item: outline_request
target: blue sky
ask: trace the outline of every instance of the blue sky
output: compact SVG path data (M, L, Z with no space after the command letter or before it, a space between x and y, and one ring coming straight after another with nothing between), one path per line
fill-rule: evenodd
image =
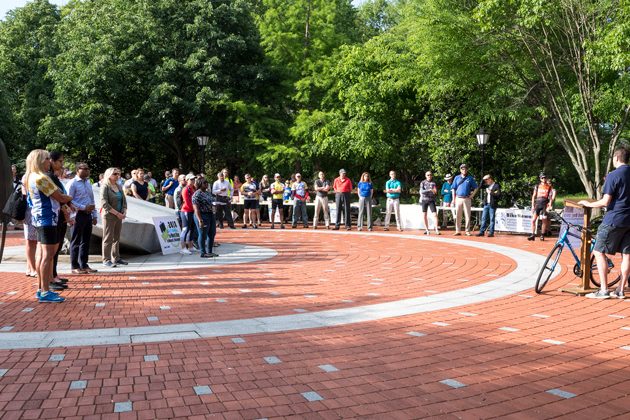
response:
M23 6L29 2L29 0L0 0L0 20L3 20L5 17L7 12L18 7ZM48 0L52 3L56 4L60 6L65 5L69 0ZM352 0L353 4L358 5L366 0Z

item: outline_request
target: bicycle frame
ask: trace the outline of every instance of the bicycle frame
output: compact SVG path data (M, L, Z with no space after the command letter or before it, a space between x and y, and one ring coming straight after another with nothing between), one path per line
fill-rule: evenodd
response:
M570 225L567 225L567 228L561 236L557 239L557 244L561 246L561 253L565 246L567 246L573 257L579 269L581 266L580 259L573 248L570 241L566 240L569 236L581 239L581 236L574 233L570 231L571 227ZM555 268L557 263L556 261L552 267L551 266L552 272ZM594 247L594 242L593 245Z

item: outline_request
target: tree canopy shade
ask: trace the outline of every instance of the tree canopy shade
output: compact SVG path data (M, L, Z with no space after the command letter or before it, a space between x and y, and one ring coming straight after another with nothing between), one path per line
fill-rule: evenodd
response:
M540 169L554 174L561 190L584 191L594 197L601 193L601 180L610 167L611 150L627 138L630 98L630 1L624 0L367 0L356 9L350 0L85 0L71 2L60 10L43 0L36 0L0 21L0 136L6 140L12 157L22 159L32 147L57 148L100 169L111 165L198 168L202 161L194 138L201 133L210 136L206 170L227 166L234 171L336 171L342 165L353 175L368 170L385 178L389 169L397 169L408 187L429 168L442 176L466 160L476 177L482 176L475 134L482 126L492 135L486 150L485 168L503 183L508 199L521 197Z

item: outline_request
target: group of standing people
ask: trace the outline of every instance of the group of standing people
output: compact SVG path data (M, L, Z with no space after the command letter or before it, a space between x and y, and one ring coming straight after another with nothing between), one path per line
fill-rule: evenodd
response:
M57 264L68 226L71 228L70 259L73 274L87 274L97 272L88 265L90 240L93 226L97 223L97 212L91 183L89 179L90 169L86 163L77 163L76 176L64 183L64 157L62 153L36 149L29 153L26 160L26 172L18 184L28 204L24 222L24 233L26 241L27 270L26 276L39 278L36 296L39 302L48 303L64 302L64 298L57 293L68 288L68 279L62 278L57 274ZM117 264L127 264L115 253Z

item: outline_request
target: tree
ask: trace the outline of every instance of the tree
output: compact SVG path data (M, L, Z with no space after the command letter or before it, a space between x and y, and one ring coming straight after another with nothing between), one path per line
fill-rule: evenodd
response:
M213 138L209 146L218 165L234 155L243 164L257 151L249 136L253 119L266 117L265 95L274 89L270 74L263 62L263 54L248 1L172 0L146 1L104 0L96 2L79 2L70 4L57 34L62 49L50 74L55 83L56 113L47 119L45 127L49 139L69 149L80 150L82 157L98 162L101 167L111 163L192 167L199 161L195 138L198 134L206 134Z
M483 0L476 9L475 16L483 33L483 41L493 46L492 53L487 55L487 63L501 61L514 77L513 84L519 86L522 99L530 97L539 105L541 115L549 120L557 139L565 150L575 168L587 194L592 197L600 197L604 174L611 169L612 152L618 144L630 113L630 102L628 98L627 68L612 68L598 65L597 49L589 50L589 46L601 44L602 40L621 26L627 26L627 20L623 20L624 13L618 0L558 0L541 2L537 0Z
M45 142L39 132L41 120L50 112L52 106L53 84L46 76L50 64L57 52L57 46L53 37L60 18L59 9L45 0L36 0L23 7L9 12L5 20L0 22L0 127L0 134L7 143L9 153L16 162L19 158L23 159L32 148L45 146Z

